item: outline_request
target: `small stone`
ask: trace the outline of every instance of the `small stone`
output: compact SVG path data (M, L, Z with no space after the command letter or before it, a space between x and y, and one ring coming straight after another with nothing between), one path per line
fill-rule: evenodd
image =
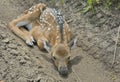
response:
M20 77L19 79L18 77L18 82L28 82L26 78L22 77Z
M13 44L9 44L8 47L12 49L17 49L17 45Z
M0 74L0 79L2 79L2 75ZM0 80L1 82L3 82ZM4 81L3 81L4 82Z
M22 43L17 43L17 46L22 46Z
M2 33L1 34L1 35L3 39L7 37L6 34Z
M22 57L24 56L19 56L19 58L18 59L20 64L23 65L27 63L27 61Z
M108 46L111 44L106 41L105 41L99 44L99 48L103 48L101 49L105 48L104 49L108 47Z
M11 48L10 48L5 49L9 52L10 50L11 52Z
M39 81L35 81L32 79L28 79L27 82L41 82Z
M95 54L92 56L96 59L99 59L100 58L100 54Z
M26 64L26 60L22 58L20 61L20 63L21 65Z
M16 50L12 49L10 52L10 54L16 55L16 56L20 53Z
M10 39L8 38L4 39L3 38L2 42L7 43L9 43Z
M3 46L0 47L4 50L6 50L6 46L1 45Z
M24 58L26 60L30 60L30 56L29 58L26 54Z
M102 18L104 16L100 13L98 13L97 16L98 18Z

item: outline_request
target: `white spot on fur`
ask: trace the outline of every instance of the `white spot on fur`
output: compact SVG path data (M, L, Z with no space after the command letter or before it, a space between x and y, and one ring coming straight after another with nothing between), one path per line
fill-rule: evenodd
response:
M36 6L33 6L34 9Z
M43 41L44 47L49 53L50 48L49 45L48 47L46 41Z
M29 12L31 14L34 12Z
M58 39L60 37L58 36L55 38Z
M36 10L39 11L39 9Z
M52 28L48 28L48 31L52 30L50 29Z
M58 24L57 27L58 28L59 28Z
M67 30L70 32L70 29Z

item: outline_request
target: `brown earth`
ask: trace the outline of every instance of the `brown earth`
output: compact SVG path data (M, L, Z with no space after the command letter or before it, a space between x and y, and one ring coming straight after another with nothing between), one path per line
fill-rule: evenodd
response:
M7 23L11 20L15 18L19 15L26 9L40 2L45 2L48 6L52 6L50 0L1 0L0 3L0 81L9 82L120 82L120 49L120 40L118 41L116 57L114 66L111 69L111 63L112 63L115 44L115 42L117 35L118 28L120 24L120 16L119 14L120 12L114 9L112 11L108 10L107 10L102 6L96 7L95 10L96 10L94 14L90 10L88 13L84 14L81 12L86 5L87 5L85 1L83 0L65 0L65 4L64 4L63 8L58 4L60 3L56 3L57 8L63 13L67 21L68 22L73 33L79 36L77 43L77 44L72 50L71 66L70 69L68 77L64 77L60 76L58 72L56 71L48 54L39 50L39 49L36 45L32 48L28 47L23 41L10 31L7 27Z

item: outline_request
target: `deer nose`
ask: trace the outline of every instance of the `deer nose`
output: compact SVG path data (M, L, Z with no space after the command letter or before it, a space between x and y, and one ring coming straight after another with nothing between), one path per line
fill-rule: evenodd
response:
M67 75L68 73L68 68L66 67L60 67L59 73L62 75Z

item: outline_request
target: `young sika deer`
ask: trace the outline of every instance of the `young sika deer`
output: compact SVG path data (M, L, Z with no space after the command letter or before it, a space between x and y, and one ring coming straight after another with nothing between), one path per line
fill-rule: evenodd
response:
M70 42L71 38L71 34L70 29L67 23L61 14L57 10L50 8L48 8L45 4L41 3L32 7L28 10L24 11L24 13L22 15L10 22L9 22L8 26L14 33L25 41L28 45L33 46L33 44L36 40L37 44L41 50L45 49L46 50L50 53L54 61L56 67L57 67L60 74L64 75L68 74L68 63L70 59L71 53L70 55L70 50L71 44L68 43L74 43L74 41Z

